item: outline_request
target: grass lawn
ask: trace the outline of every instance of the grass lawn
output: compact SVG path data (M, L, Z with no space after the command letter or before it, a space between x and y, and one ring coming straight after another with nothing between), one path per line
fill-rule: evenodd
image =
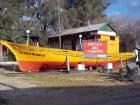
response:
M80 72L78 73L71 73L65 74L61 73L57 74L58 73L54 74L40 73L27 73L19 74L9 73L3 74L4 76L17 78L17 79L29 82L30 83L35 84L41 87L76 87L93 86L112 86L124 84L124 83L121 82L113 78L109 78L111 77L110 74L101 73L95 72Z

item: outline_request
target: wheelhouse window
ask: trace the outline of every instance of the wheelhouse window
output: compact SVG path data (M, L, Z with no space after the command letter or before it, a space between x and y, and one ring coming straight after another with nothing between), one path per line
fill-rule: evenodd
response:
M96 35L95 37L95 41L100 41L101 39L100 35Z
M110 40L115 41L115 36L110 36Z

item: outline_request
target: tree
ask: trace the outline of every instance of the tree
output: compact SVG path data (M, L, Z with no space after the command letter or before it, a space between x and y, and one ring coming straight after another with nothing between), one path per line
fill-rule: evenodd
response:
M15 15L15 11L14 13L13 8L15 9L14 5L12 5L11 6L10 1L5 1L1 0L0 3L1 1L0 8L1 8L0 11L0 34L1 38L6 38L10 39L8 38L13 37L12 34L13 34L12 31L14 27L15 22L18 21L17 15ZM8 2L10 3L7 3Z
M0 5L0 20L0 31L1 37L2 39L6 37L6 38L14 41L22 42L25 40L21 37L25 34L25 29L30 29L32 33L30 34L34 34L41 37L41 42L45 43L46 36L46 32L52 32L61 30L66 29L78 27L86 25L89 23L93 24L95 20L99 18L104 16L104 11L109 5L109 3L105 0L0 0L1 4ZM26 18L30 18L29 20L22 17L25 16Z
M36 12L36 7L37 9L36 5L35 7L36 1L39 1L37 3L38 6L40 2L40 0L6 0L0 0L1 4L0 5L0 38L6 40L16 41L17 42L22 43L26 40L22 38L25 34L25 30L28 29L30 29L32 33L30 34L37 34L38 32L38 36L39 36L41 32L40 29L40 23L34 19L33 19ZM27 16L28 17L32 18L30 20L26 20ZM25 16L25 18L22 17Z
M66 11L67 11L68 24L72 26L73 27L78 27L80 26L94 24L92 23L96 20L95 19L105 16L104 11L110 4L110 3L105 0L66 0L65 3L66 1L66 5L64 6Z
M104 14L104 10L111 4L106 0L47 0L46 2L42 3L41 8L41 13L39 14L42 14L44 23L45 23L44 25L50 29L49 27L51 27L55 30L53 31L58 31L59 22L58 21L60 16L61 29L65 29L78 27L86 25L88 25L88 23L93 24L94 20L101 17L105 16Z
M112 24L115 29L116 29L117 33L120 37L120 51L124 52L129 51L133 51L136 47L136 43L137 41L139 45L140 43L140 38L139 34L140 32L140 28L139 23L140 25L140 20L127 21L126 24L124 21L122 17L121 17L116 20L109 19L109 23Z

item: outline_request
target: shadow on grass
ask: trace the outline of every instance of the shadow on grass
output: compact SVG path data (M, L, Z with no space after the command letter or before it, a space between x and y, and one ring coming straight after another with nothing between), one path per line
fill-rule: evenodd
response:
M2 85L6 86L12 89L8 90L1 90L0 93L0 105L97 105L102 103L106 103L111 101L118 100L125 98L127 98L130 96L140 96L140 84L138 83L129 84L125 85L115 86L96 86L70 87L37 87L22 89L16 88L14 87L3 83Z
M5 98L1 98L0 96L0 105L4 105L8 104L8 99Z
M111 72L113 73L104 73L99 75L102 77L107 77L109 79L120 80L121 76L120 77L120 73L116 72Z
M113 79L120 80L121 76L120 77L120 73L116 72L115 72L108 74L109 76L109 78Z

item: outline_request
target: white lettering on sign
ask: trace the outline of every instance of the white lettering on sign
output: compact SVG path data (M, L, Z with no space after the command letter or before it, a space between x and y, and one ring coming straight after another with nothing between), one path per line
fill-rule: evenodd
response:
M107 53L107 42L103 41L85 41L83 47L84 45L83 50L84 48L84 54L87 55L88 54L93 55L97 54L95 55L106 55Z

